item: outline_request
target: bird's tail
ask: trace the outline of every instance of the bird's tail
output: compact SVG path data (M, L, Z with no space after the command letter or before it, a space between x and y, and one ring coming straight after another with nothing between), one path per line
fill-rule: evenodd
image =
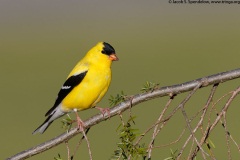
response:
M50 125L53 121L48 121L51 119L52 115L51 115L43 122L44 123L40 125L32 134L35 134L39 132L39 133L43 134L45 131Z
M65 113L58 108L55 108L57 109L53 111L41 125L31 134L35 134L39 132L39 133L43 134L45 131L50 125L54 120L64 115Z

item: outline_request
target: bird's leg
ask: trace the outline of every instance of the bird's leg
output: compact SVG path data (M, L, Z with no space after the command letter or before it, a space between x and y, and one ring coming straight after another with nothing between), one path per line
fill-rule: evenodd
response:
M109 119L110 117L110 108L107 108L95 107L97 109L102 113L103 117L105 117L105 113L107 113Z
M76 120L78 128L80 131L84 131L85 126L83 121L81 119L78 114L77 109L74 109L74 111L76 115Z

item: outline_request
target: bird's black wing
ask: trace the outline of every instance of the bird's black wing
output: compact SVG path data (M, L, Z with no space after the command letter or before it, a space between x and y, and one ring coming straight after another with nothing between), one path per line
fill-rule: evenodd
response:
M74 75L68 78L64 84L63 85L61 89L58 94L58 96L53 106L45 115L46 116L50 115L52 112L62 101L71 91L74 87L81 83L81 82L84 78L86 75L88 71L86 71L79 74L75 75Z

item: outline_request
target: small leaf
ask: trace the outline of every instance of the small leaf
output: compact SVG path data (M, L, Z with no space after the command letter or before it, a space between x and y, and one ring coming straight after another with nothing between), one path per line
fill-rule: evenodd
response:
M118 126L119 133L119 137L120 141L121 142L117 143L117 150L114 151L114 155L110 158L117 160L120 160L120 158L123 160L128 160L131 156L131 159L135 160L140 158L145 159L147 152L147 148L144 144L140 145L140 144L135 145L134 141L137 137L139 134L137 133L138 129L132 128L133 119L137 118L135 117L130 117L126 123L125 124L125 125L120 124L119 126L122 127L120 130Z
M213 142L209 139L208 140L210 144L213 148L216 148Z
M115 97L111 95L109 99L110 106L113 106L118 104L122 102L126 99L127 96L122 92L124 91L121 91L121 93L116 95Z
M60 155L59 153L58 156L59 157L54 157L54 160L63 160Z
M147 81L144 85L142 89L141 90L143 93L147 92L152 91L158 87L160 85L157 83L149 82Z
M61 123L62 121L62 128L65 130L69 131L71 129L72 125L73 121L74 122L68 114L67 113L68 117L64 119L62 119Z

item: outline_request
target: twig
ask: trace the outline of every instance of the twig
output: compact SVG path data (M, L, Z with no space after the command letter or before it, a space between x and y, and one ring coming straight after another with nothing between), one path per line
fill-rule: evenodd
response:
M238 150L239 153L240 151L240 147L235 140L231 134L229 130L228 131L226 127L225 129L225 126L223 122L222 121L221 119L220 121L223 127L224 128L226 133L227 133L229 137L233 142L236 146Z
M210 104L211 100L212 101L214 94L215 93L218 86L218 84L215 84L211 90L211 92L209 96L205 106L204 105L203 114L201 116L200 120L196 127L194 128L193 132L196 132L198 128L202 125L203 119L207 112L207 109ZM181 155L183 151L187 145L189 141L192 137L192 134L190 134L190 135L183 146L179 153L178 157L180 158ZM194 158L192 155L192 159Z
M224 113L225 115L225 113L229 107L235 97L239 94L240 90L240 87L238 87L232 94L231 96L225 105L220 113L217 117L213 124L211 125L210 130L210 132L213 128L214 130L214 128L217 124L223 115Z
M85 139L87 143L89 154L90 160L92 160L92 155L90 147L90 144L88 139L84 130L82 132Z
M169 146L178 142L179 142L179 141L182 137L186 130L186 127L185 127L179 136L175 141L173 141L168 144L157 146L152 147L155 149L156 148L160 148Z
M70 149L68 143L68 141L65 141L66 146L67 150L67 154L68 160L70 160Z
M175 96L172 96L167 103L161 113L155 124L156 124L154 130L153 134L152 135L152 139L149 144L148 149L148 159L149 159L151 158L151 154L154 142L156 137L160 131L161 127L159 130L158 128L159 124L161 121L163 117L163 116L169 107L174 97Z
M210 120L212 112L212 110L215 110L216 114L217 113L216 109L216 105L226 97L234 92L232 91L228 92L230 93L225 94L219 98L216 102L212 104L209 114L209 116L207 117L209 117L208 121L209 125L211 123Z
M208 138L211 131L213 130L220 120L225 112L226 112L234 98L238 95L240 91L240 87L239 87L234 91L233 91L231 96L226 103L222 109L222 110L218 115L214 122L208 127L207 127L203 137L202 138L200 143L202 146L203 142L204 144L207 138ZM198 152L199 148L195 148L195 152L194 150L192 158L193 157L195 157L197 152Z
M121 119L122 126L125 126L125 124L123 120L123 117L121 113L119 113L120 121Z
M228 159L231 160L232 159L231 156L230 143L229 145L230 140L229 137L229 133L227 129L226 112L225 114L224 112L223 117L224 123L221 123L224 125L226 140L227 147Z
M83 135L82 137L79 141L76 147L72 156L71 155L71 160L73 160L74 156L75 158L76 153L82 142L85 137ZM89 132L90 128L88 128L85 133L86 134Z
M188 158L188 160L193 158L189 157L191 156L191 153L194 147L195 142L194 144L195 140L193 138L192 141L192 143L189 153L187 160Z
M202 148L196 138L194 134L194 132L191 127L190 123L188 119L188 117L184 109L184 106L186 103L192 96L197 90L200 86L201 87L203 82L201 83L199 83L188 95L180 104L178 107L180 107L182 110L182 112L184 116L185 120L187 124L187 126L191 134L191 138L192 136L198 146L202 152L203 158L206 159L205 155L204 154L209 155L202 149ZM177 158L178 159L180 159L182 153L180 152Z

